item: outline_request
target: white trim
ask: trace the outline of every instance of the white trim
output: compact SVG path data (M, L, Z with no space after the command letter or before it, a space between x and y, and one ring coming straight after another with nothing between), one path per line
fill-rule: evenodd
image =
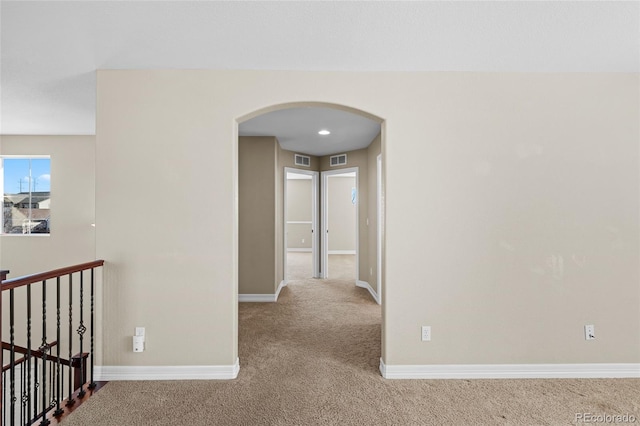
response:
M385 379L508 379L531 378L640 378L640 363L601 363L579 364L489 364L467 365L386 365L380 358L380 372Z
M322 226L321 257L322 261L320 267L319 278L329 279L328 262L328 254L354 254L350 251L347 253L337 253L343 251L328 251L329 244L328 215L328 179L330 176L341 175L349 173L355 173L355 183L357 192L355 233L356 241L356 246L355 253L356 258L355 265L355 275L357 280L359 277L359 247L360 241L359 228L360 202L359 167L355 167L341 168L339 169L320 172L320 178L322 183L321 188L321 222Z
M289 180L311 180L311 177L309 176L298 174L291 174L293 175L288 175L287 178ZM308 166L303 166L306 167L310 167Z
M282 280L279 285L274 294L238 294L238 301L242 303L249 302L256 302L261 303L276 302L283 287L286 286L286 281Z
M23 238L30 237L34 237L38 238L49 237L52 235L50 234L35 234L37 233L31 234L21 234L23 233L17 234L12 234L0 232L0 236L5 237L11 237L9 238L18 237Z
M375 292L369 283L364 281L358 280L356 280L356 286L368 290L372 297L376 302L376 303L380 304L380 301Z
M354 255L356 254L356 250L329 250L328 253L330 255L334 254L341 255Z
M238 358L233 365L207 365L185 366L95 366L94 376L96 381L122 381L145 380L229 380L237 378L240 367Z
M320 187L321 191L320 198L321 196L320 206L321 212L320 216L321 216L320 222L321 242L320 246L321 252L320 256L321 260L320 265L320 273L319 278L325 279L328 278L328 234L327 224L328 214L328 203L327 190L328 182L326 172L320 172L321 185Z
M319 236L320 232L318 204L320 185L320 173L316 171L312 175L312 240L312 264L313 266L312 277L316 278L320 277L320 257L319 251L320 243Z
M284 280L287 281L287 253L290 251L299 251L295 249L291 250L287 248L288 238L288 224L311 224L311 247L313 270L311 275L315 278L320 278L318 250L319 246L318 219L317 205L319 182L319 172L315 171L296 169L298 168L284 167L283 208L283 220L284 224L283 229L283 272ZM287 202L288 180L287 176L290 173L309 176L312 181L312 198L311 202L312 218L311 222L287 221Z
M279 285L277 289L275 294L275 298L274 302L277 301L277 300L282 289L282 288L286 286L286 284L285 280L282 280Z
M290 224L311 224L314 222L310 221L288 221L285 223ZM311 181L311 178L310 179Z
M247 302L257 302L261 303L266 302L275 302L277 299L275 294L238 294L238 300L240 303Z
M36 159L50 159L52 155L46 154L33 155L29 154L4 154L0 155L1 158L16 159L27 159L31 158Z
M312 248L287 248L287 252L305 252L312 253Z
M382 154L377 155L377 168L376 191L376 197L377 231L376 239L377 243L376 252L376 266L377 270L376 283L379 304L382 300L382 281L383 283L382 274L382 250L383 220L384 222L383 213L383 183Z

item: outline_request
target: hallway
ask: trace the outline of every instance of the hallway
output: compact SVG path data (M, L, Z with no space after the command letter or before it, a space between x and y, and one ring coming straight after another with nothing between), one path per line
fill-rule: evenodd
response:
M287 273L286 277L290 281L310 278L312 274L312 256L310 252L287 252ZM329 254L329 275L330 279L355 281L355 255L351 254Z

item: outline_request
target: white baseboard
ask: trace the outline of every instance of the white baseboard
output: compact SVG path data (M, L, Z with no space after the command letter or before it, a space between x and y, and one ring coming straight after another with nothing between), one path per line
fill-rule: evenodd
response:
M287 252L307 252L311 253L312 252L312 248L287 248Z
M357 254L355 250L328 250L328 254L330 255L334 254L353 255Z
M607 364L603 363L583 364L495 364L463 365L386 365L380 358L380 372L385 379L509 379L532 378L640 378L640 363L617 363Z
M275 294L238 294L238 302L256 302L261 303L272 302L276 302L279 296L281 290L286 284L284 280L279 284Z
M282 280L279 285L276 291L275 296L275 300L273 301L277 301L278 298L281 291L284 286L286 286L286 282L283 280Z
M277 299L275 294L238 294L238 301L242 303L245 302L257 302L261 303L268 302L275 302Z
M239 371L239 360L237 359L234 365L210 365L188 366L95 366L94 376L96 381L123 381L146 380L229 380L237 378Z
M380 301L376 293L373 289L368 282L362 281L360 280L356 280L356 286L363 288L369 291L369 292L373 298L376 302L376 303L380 304Z

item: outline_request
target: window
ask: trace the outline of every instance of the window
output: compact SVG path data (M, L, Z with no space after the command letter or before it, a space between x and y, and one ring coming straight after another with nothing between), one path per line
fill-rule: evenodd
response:
M3 190L3 218L1 234L50 234L50 203L51 191L50 158L45 156L20 157L14 156L2 156L0 160L0 183Z

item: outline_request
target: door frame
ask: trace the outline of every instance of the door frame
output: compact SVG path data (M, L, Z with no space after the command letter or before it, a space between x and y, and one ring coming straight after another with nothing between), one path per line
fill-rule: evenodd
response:
M287 242L288 230L287 209L288 173L302 174L311 176L312 196L311 202L312 220L312 232L311 236L312 254L312 278L320 278L320 270L318 250L319 246L318 217L318 203L319 181L319 172L289 167L284 167L283 213L283 240L284 238L283 249L284 269L283 274L285 283L288 283L287 270L287 264L288 244Z
M357 167L351 167L325 171L320 172L321 182L321 225L322 235L321 250L320 277L325 279L329 278L328 263L328 244L329 240L328 217L328 207L329 203L328 196L328 180L331 176L356 172L355 173L356 196L355 245L355 277L356 283L359 279L359 245L360 241L359 234L359 208L360 202L359 179L359 168Z
M379 154L376 159L376 168L377 172L376 181L376 205L377 217L376 248L377 272L376 276L377 298L378 303L382 304L382 254L383 228L383 179L382 154Z

